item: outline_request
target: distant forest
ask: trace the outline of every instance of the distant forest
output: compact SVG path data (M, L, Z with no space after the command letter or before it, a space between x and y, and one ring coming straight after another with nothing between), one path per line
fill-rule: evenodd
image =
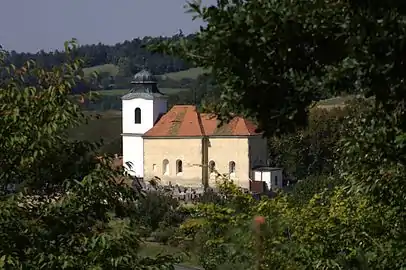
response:
M88 110L93 110L104 111L121 107L120 97L125 89L131 89L130 81L133 75L139 71L145 66L155 75L162 75L182 71L191 76L179 76L175 78L170 76L157 76L160 88L169 89L169 104L195 104L199 106L203 104L212 104L220 96L214 80L210 75L204 74L200 74L199 69L192 69L192 65L181 60L170 56L150 52L144 46L166 40L175 40L185 36L181 34L170 37L150 37L138 38L113 45L96 44L90 45L81 45L76 51L77 56L82 58L85 62L84 67L84 81L75 87L72 94L80 94L91 90L103 92L103 90L109 90L109 94L102 95L102 100L95 104L89 104L86 106ZM57 51L49 52L40 51L36 53L28 53L11 51L7 52L8 56L8 61L18 67L23 65L27 61L32 59L36 62L38 66L48 69L58 66L66 61L66 54L62 51ZM97 72L97 76L93 77L95 71ZM191 34L185 38L192 38ZM113 90L116 94L111 94Z
M76 51L77 56L84 60L84 81L75 87L73 94L83 93L92 90L102 91L103 90L126 89L130 88L131 77L145 66L155 75L160 75L187 70L194 66L181 60L170 56L159 54L153 54L145 48L147 45L166 40L175 40L182 37L191 38L193 35L185 36L180 34L169 37L151 37L137 38L130 41L126 41L112 45L97 44L89 45L81 45ZM66 54L62 51L57 50L52 52L47 52L41 51L34 53L19 52L11 51L7 52L8 56L8 61L18 67L23 65L28 60L34 60L38 66L48 69L57 66L66 61ZM196 83L196 78L184 78L177 79L165 78L158 76L160 88L177 88L190 90ZM95 71L97 72L97 77L93 76Z
M85 67L90 67L107 64L114 64L120 68L120 72L122 76L133 74L140 70L144 64L144 59L147 59L148 68L154 73L159 75L170 72L174 72L183 70L193 67L181 60L168 56L157 54L153 54L143 47L143 46L163 40L171 40L181 38L181 34L170 37L151 37L137 38L130 41L125 41L111 46L102 44L84 45L80 46L77 51L78 56L82 57L85 61ZM59 65L65 61L65 52L56 50L57 51L49 52L40 51L36 53L18 53L14 51L9 51L9 58L10 62L17 66L21 66L25 62L30 59L34 59L39 66L47 68Z

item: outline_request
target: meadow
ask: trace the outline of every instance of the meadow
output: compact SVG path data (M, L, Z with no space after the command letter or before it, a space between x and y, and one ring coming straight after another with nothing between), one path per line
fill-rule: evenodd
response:
M196 79L201 75L208 71L202 68L198 67L196 68L191 68L183 71L167 73L163 75L162 76L163 79L168 78L174 80L190 79Z
M84 77L89 77L94 72L103 73L107 73L111 76L115 76L117 75L119 71L119 67L113 64L103 64L105 65L100 65L87 68L85 68L83 69Z

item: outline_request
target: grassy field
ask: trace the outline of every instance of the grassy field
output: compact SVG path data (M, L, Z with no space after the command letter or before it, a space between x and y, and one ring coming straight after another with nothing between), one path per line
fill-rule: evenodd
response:
M89 77L92 73L96 71L100 73L109 73L111 77L112 76L116 76L118 74L119 70L118 66L117 66L113 64L104 64L106 65L102 65L94 66L89 68L85 68L83 69L84 75L85 77Z
M100 149L102 152L115 153L123 153L121 148L122 143L121 138L122 124L121 111L107 111L102 113L100 119L95 119L89 120L88 124L84 124L70 131L69 134L72 139L81 140L85 140L95 142L103 140L104 146ZM86 112L86 114L91 115L91 112Z
M202 68L198 68L200 67L196 68L191 68L187 70L177 72L167 73L162 76L163 80L166 77L171 79L174 80L189 79L197 79L198 76L203 74L206 71Z
M75 129L74 134L72 134L73 138L80 140L87 140L96 141L104 137L112 138L115 136L120 136L121 132L122 125L121 116L121 112L113 111L107 111L103 112L100 119L93 119L88 122L88 124L85 124ZM87 112L86 114L92 114ZM108 143L108 141L105 142Z

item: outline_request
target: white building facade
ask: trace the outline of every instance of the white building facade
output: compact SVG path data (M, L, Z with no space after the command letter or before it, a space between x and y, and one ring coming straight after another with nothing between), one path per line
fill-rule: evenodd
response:
M277 168L262 166L259 167L253 168L253 175L252 179L256 181L261 181L266 183L268 190L282 189L283 187L283 172L282 168Z
M143 134L153 127L160 117L167 112L167 97L160 92L157 86L157 79L148 71L145 69L134 75L133 81L131 82L134 86L127 94L122 97L122 134L123 162L124 166L130 175L142 178L144 177L144 151Z

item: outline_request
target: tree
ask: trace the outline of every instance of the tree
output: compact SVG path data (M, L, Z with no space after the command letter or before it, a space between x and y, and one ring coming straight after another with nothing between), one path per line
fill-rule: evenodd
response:
M261 128L266 130L289 131L306 124L308 106L327 95L320 85L323 81L327 66L340 62L345 56L345 38L329 34L338 31L342 5L317 4L313 1L301 2L281 1L219 1L218 6L202 7L197 3L191 3L189 7L196 17L202 18L207 24L193 39L182 39L178 42L164 41L158 45L150 46L152 50L176 55L197 65L211 70L222 89L221 104L216 112L227 119L232 113L240 113L257 118ZM331 50L336 50L332 55Z
M149 46L152 50L178 56L198 66L211 69L217 81L222 87L222 103L217 112L222 116L228 116L230 112L246 113L259 119L260 127L266 130L287 131L306 124L308 107L311 103L334 93L348 92L376 96L379 103L387 109L393 108L395 100L404 98L402 81L405 67L400 56L404 50L402 17L404 13L403 3L399 1L384 2L370 1L372 5L366 5L359 1L344 1L340 0L322 1L245 1L241 0L231 1L219 1L217 6L204 7L197 2L190 3L189 7L194 16L203 19L206 25L191 39L181 39L177 41L162 41L159 45Z
M270 1L218 0L216 6L204 7L195 2L189 4L191 11L206 22L192 40L166 41L150 49L176 55L199 66L210 69L221 88L221 105L213 108L226 120L234 112L254 117L268 134L285 134L307 126L309 105L321 98L345 92L362 95L370 99L357 102L359 114L346 119L335 157L337 173L332 176L344 182L332 191L315 194L310 201L300 206L291 204L285 195L276 200L262 200L241 212L237 206L223 207L217 210L215 205L207 205L196 214L200 221L196 226L206 237L201 245L203 249L219 249L218 253L205 253L203 260L209 269L215 269L217 263L246 258L245 265L255 265L251 258L260 258L261 263L256 269L401 269L405 267L406 221L405 210L406 143L405 91L406 47L405 38L406 6L403 1L313 0L308 1L294 0ZM268 221L263 237L252 237L248 232L250 216L261 213ZM237 231L242 234L237 239L227 233ZM254 245L261 245L264 249L252 250Z
M283 136L273 136L269 138L269 146L270 158L275 166L280 166L284 169L286 173L299 179L303 179L311 175L318 175L323 174L328 175L333 172L337 154L337 148L345 126L345 118L354 116L358 113L357 110L351 110L353 105L349 104L345 104L345 106L336 108L325 108L315 107L309 110L309 120L308 126L293 133L287 134Z
M131 211L141 194L121 183L125 180L122 170L113 170L107 157L97 159L94 150L98 146L84 141L73 141L68 139L67 130L86 121L77 103L68 97L72 89L81 78L81 60L72 58L77 45L73 42L65 44L68 62L49 70L38 68L32 60L19 67L6 64L1 57L0 106L0 154L1 158L0 183L0 236L2 240L0 244L0 269L145 269L145 267L171 267L171 258L166 257L150 258L141 258L137 253L139 246L139 239L130 219Z

